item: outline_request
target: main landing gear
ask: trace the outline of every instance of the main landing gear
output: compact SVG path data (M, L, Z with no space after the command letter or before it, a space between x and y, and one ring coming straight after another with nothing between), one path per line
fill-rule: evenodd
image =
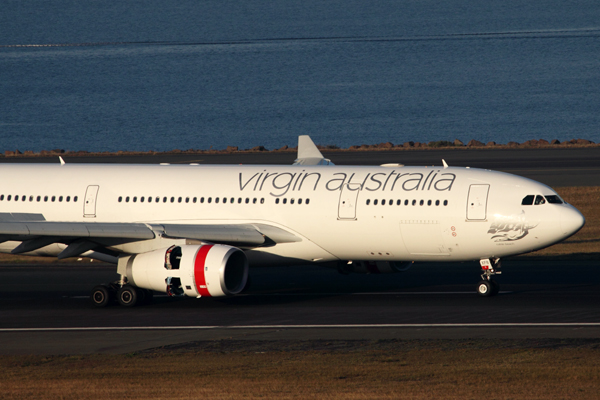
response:
M499 257L494 259L481 259L480 263L482 271L481 278L482 280L478 283L477 288L477 293L481 296L486 297L495 296L499 291L499 284L491 278L494 275L501 274L501 265Z
M91 295L91 299L93 304L98 307L105 307L111 305L118 304L127 307L132 307L136 305L147 304L152 303L153 293L151 290L139 288L126 283L120 282L122 281L112 282L113 283L99 285L93 288Z

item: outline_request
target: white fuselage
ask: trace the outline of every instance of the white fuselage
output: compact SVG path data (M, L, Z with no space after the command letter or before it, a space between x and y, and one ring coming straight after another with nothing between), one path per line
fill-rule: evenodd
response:
M509 174L485 170L449 167L281 166L240 165L222 166L184 165L2 164L0 168L2 179L0 190L0 213L42 214L46 221L75 222L92 222L204 224L218 225L256 223L274 226L294 234L303 240L252 249L251 261L266 262L354 260L389 261L460 261L502 257L536 250L563 240L580 229L584 222L582 215L569 204L522 205L522 199L528 195L555 196L553 189L534 181ZM149 250L148 243L141 242L112 246L115 251L132 254ZM54 245L40 250L38 254L58 254L65 246ZM3 242L0 251L9 252L20 243L10 240Z

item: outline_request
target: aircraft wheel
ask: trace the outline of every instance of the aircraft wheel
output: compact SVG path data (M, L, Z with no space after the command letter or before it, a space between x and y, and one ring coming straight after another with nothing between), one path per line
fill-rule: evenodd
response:
M120 305L128 307L133 307L138 303L139 297L137 289L134 286L126 285L119 289L117 293L117 299Z
M477 287L477 293L481 296L486 297L493 296L494 292L494 286L492 282L487 280L483 280L481 281L480 281Z
M99 285L94 287L91 294L91 299L93 304L98 307L105 307L109 305L113 302L114 298L114 291L106 285Z
M497 281L491 280L492 286L493 287L492 296L494 296L498 294L500 289L500 285L496 282Z
M153 297L154 293L153 291L148 289L147 291L148 293L147 299L147 303L150 304L153 302Z
M138 288L139 291L144 293L144 298L142 303L145 304L151 304L153 300L153 291L148 289L140 289Z

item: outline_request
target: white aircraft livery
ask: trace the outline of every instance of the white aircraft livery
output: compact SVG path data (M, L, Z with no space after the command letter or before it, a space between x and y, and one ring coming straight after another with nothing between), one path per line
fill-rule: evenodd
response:
M291 165L114 165L58 163L54 164L1 164L0 169L3 178L0 190L0 251L19 254L54 256L60 259L79 256L111 262L117 265L118 281L95 286L91 297L94 305L103 306L117 302L125 307L150 301L154 290L173 296L212 297L238 295L247 284L249 265L280 265L318 263L338 268L343 273L393 273L405 270L414 262L480 261L482 270L477 292L484 297L498 293L498 284L491 278L500 272L500 258L538 250L564 240L578 231L586 221L578 210L565 202L548 186L519 176L487 170L448 166L445 162L440 167L387 164L380 166L336 166L324 157L308 136L299 136L298 159Z

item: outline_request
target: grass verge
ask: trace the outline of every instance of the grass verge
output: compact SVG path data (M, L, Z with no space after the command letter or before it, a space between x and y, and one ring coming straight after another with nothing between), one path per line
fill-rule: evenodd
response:
M596 398L600 390L600 341L497 341L464 341L361 341L340 343L306 342L301 346L314 349L286 349L285 343L271 343L269 347L230 351L229 346L215 348L214 343L185 351L171 350L121 356L103 355L46 357L5 357L0 359L2 393L0 397L4 399L30 398L63 399L120 398L126 399L149 398L189 399L194 398L229 399L237 398L320 399L385 399L400 398L423 399L505 398L582 399Z

